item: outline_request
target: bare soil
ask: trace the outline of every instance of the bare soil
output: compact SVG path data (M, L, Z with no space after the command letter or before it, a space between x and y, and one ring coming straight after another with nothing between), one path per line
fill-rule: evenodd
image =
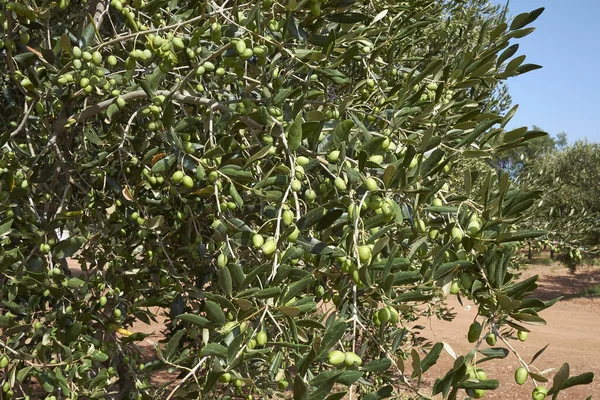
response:
M533 296L547 301L563 295L564 298L552 307L539 314L548 322L544 327L530 326L531 332L526 342L515 340L509 342L527 363L543 346L549 346L533 365L539 371L555 368L544 375L549 378L548 389L552 384L552 377L565 361L569 363L571 376L590 371L596 375L594 382L587 386L577 386L562 392L557 398L571 400L584 399L593 394L600 395L600 301L600 297L591 298L579 296L585 289L600 284L600 268L591 266L581 267L575 273L571 273L567 268L558 264L550 265L532 265L523 272L522 279L539 274L539 287ZM433 343L441 341L448 343L458 354L467 354L472 348L466 338L468 328L476 314L476 310L467 299L463 299L462 307L455 297L449 297L449 303L456 315L455 321L449 322L432 319L420 322L427 327L422 333ZM522 400L529 400L534 386L530 380L521 387L514 382L514 371L520 365L517 357L511 353L507 358L484 363L479 366L484 368L489 379L497 379L500 383L500 389L487 392L485 399ZM437 364L426 373L422 383L425 388L433 386L434 380L427 378L444 376L455 360L444 350ZM153 333L148 339L157 342L162 338L160 331L164 325L147 325L140 323L130 329L136 332ZM156 384L172 382L171 388L177 381L176 376L165 371L154 375L152 381ZM156 353L146 341L142 345L150 358Z

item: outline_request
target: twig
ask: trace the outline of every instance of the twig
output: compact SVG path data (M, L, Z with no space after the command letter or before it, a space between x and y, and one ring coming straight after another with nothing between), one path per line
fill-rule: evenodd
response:
M12 138L18 135L25 126L28 118L35 105L38 102L35 99L30 107L27 106L27 101L25 101L24 110L24 115L20 123L16 129L12 132L10 133L10 137Z
M203 357L192 369L176 386L171 392L166 399L166 400L170 400L178 389L182 386L185 381L189 379L192 375L195 375L196 371L201 367L208 358L209 357Z

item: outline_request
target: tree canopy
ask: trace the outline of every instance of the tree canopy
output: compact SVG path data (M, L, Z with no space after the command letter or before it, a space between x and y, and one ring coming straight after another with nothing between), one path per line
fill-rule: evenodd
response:
M265 398L291 391L297 399L336 399L348 395L369 399L403 396L481 397L500 383L480 373L481 362L509 356L510 340L527 335L527 324L545 324L539 312L555 303L529 297L537 286L535 277L519 282L515 256L519 241L544 235L544 231L514 229L543 193L512 183L509 175L477 164L545 134L525 128L505 130L516 110L502 85L505 80L541 67L527 62L514 41L531 33L542 8L506 21L504 11L483 1L385 1L220 1L140 0L2 2L2 104L1 166L0 337L3 390L7 397L86 398ZM442 343L430 344L409 326L421 316L448 317L444 298L451 294L471 298L479 312L467 336L473 351L459 356ZM165 343L154 343L155 358L146 358L137 347L148 335L129 331L135 322L154 322L163 315ZM593 380L591 372L571 377L566 363L547 386L535 387L535 399ZM444 348L457 360L430 388L420 378L435 364ZM534 383L549 382L544 372L518 358ZM157 369L174 373L174 381L154 386L149 379ZM499 346L483 348L486 337L497 338ZM80 267L76 274L69 269L69 260Z

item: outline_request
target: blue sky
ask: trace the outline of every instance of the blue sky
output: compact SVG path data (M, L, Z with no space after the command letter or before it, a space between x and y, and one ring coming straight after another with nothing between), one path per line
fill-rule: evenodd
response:
M542 7L546 8L543 14L531 25L537 28L531 35L516 41L520 46L518 55L527 54L526 62L542 65L542 69L512 78L508 82L511 96L514 104L519 104L519 110L508 127L537 125L553 136L560 132L566 132L570 143L585 138L592 142L600 142L600 77L600 25L597 20L600 13L600 0L510 0L510 17ZM505 4L506 0L491 0L495 3Z

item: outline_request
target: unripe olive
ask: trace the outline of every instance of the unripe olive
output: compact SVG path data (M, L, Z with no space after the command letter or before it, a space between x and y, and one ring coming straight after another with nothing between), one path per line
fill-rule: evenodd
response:
M71 49L71 53L72 55L75 59L79 59L82 55L82 51L79 47L75 46Z
M475 321L470 326L468 332L468 340L471 344L472 343L476 342L479 338L481 334L482 329L482 325L479 322Z
M193 178L185 174L182 180L183 185L187 188L193 188L194 184Z
M182 171L179 170L174 172L171 178L173 182L178 183L182 181L185 175L183 171Z
M390 310L386 307L384 307L379 310L377 314L378 316L379 321L384 324L386 324L391 318L391 314Z
M291 242L296 242L300 234L300 230L295 226L293 231L288 235L288 240Z
M351 367L356 365L359 366L362 364L362 359L356 354L352 352L346 352L344 353L345 359L344 357L344 362L347 367Z
M457 227L453 227L451 231L451 235L453 240L455 244L457 244L461 242L463 238L463 234L461 229Z
M532 395L532 399L535 400L544 400L548 393L548 391L546 387L542 386L538 386L533 390Z
M519 367L515 372L515 380L517 384L522 385L526 382L529 376L529 373L526 368L522 367Z
M302 186L301 182L297 179L292 179L291 184L290 182L291 188L294 192L298 192L301 190Z
M227 265L228 261L228 259L226 255L222 253L221 252L218 256L217 261L217 265L220 267L224 267Z
M364 183L366 188L370 191L374 191L378 189L378 185L376 180L374 178L370 177L368 177L365 181Z
M363 245L358 248L359 258L360 262L365 264L368 263L371 258L371 249L368 245Z
M457 281L455 280L453 280L450 290L450 293L453 294L457 294L460 292L460 288Z
M94 51L92 55L92 60L94 64L99 65L102 63L102 56L100 52L98 51Z
M256 248L260 248L262 247L264 243L264 239L263 236L257 233L257 234L254 235L252 239L253 245Z
M529 333L525 331L518 331L517 335L519 340L522 342L524 342L527 338Z
M223 383L228 383L230 382L232 377L230 373L226 372L219 377L219 381Z
M477 220L473 220L471 221L470 221L467 227L467 231L470 236L472 236L476 234L480 229L480 225L478 221Z
M334 184L337 189L341 191L345 191L346 189L346 184L342 177L336 177L334 181Z
M281 379L283 380L278 381L277 384L279 390L286 390L289 385L288 381Z
M493 333L491 333L486 336L486 341L488 345L493 346L496 344L497 340L497 338L495 334Z
M274 253L276 249L276 243L273 241L266 241L262 247L262 253L268 256Z
M339 150L334 150L330 152L329 153L327 156L328 160L333 163L337 162L339 160L340 152Z
M339 365L343 363L345 359L345 354L342 352L338 350L333 350L335 351L330 352L328 356L328 362L333 365Z
M266 333L267 332L261 331L257 333L256 337L256 341L259 346L263 346L267 343L268 337Z

